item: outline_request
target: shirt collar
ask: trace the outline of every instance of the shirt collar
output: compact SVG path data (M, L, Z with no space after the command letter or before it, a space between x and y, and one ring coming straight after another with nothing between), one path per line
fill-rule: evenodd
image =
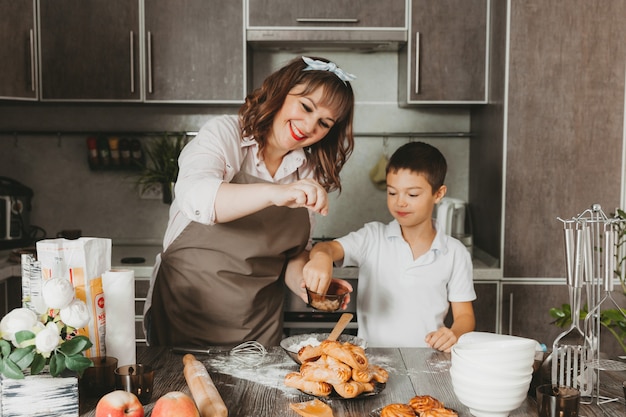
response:
M301 148L298 148L291 151L285 155L279 169L275 175L276 180L283 178L292 174L295 172L306 163L307 159L305 151ZM262 159L259 156L259 143L251 137L245 137L241 142L241 148L249 148L248 152L252 153L253 162L257 166L262 163Z
M447 245L447 237L443 231L436 227L436 222L433 218L433 226L436 230L436 234L434 239L431 245L430 252L439 252L443 254L446 254L448 250ZM386 238L396 238L403 239L402 234L401 228L397 220L393 220L389 225L386 232Z

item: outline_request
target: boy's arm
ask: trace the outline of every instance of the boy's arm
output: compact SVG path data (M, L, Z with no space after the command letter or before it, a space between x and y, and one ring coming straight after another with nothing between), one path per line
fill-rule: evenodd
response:
M464 334L475 329L475 317L472 302L451 302L451 306L453 318L453 323L451 328L457 339Z
M333 262L344 259L344 251L342 245L336 241L319 242L314 246L309 255L309 260L303 268L303 275L306 286L313 291L320 293L325 294L333 277Z
M449 328L443 326L435 331L430 333L426 336L425 341L429 346L435 349L449 353L453 345L457 343L459 337L466 333L474 330L475 326L475 321L472 302L450 302L453 318L453 325Z

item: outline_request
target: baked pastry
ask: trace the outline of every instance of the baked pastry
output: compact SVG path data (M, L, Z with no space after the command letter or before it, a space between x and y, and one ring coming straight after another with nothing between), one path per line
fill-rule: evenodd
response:
M318 359L322 353L322 349L321 345L314 346L310 345L306 345L301 348L298 352L298 358L301 364L305 362Z
M320 345L322 348L322 352L327 355L339 360L353 368L361 370L366 370L368 366L368 360L363 349L348 342L343 344L337 341L330 341L326 340Z
M415 417L416 415L412 407L407 404L399 403L392 403L382 408L380 415L382 417Z
M415 412L421 415L421 413L427 410L435 408L443 408L444 406L442 402L431 396L427 395L417 395L409 400L408 404L410 405Z
M322 355L317 361L309 362L305 362L301 365L300 372L303 378L310 381L325 382L332 384L338 384L346 382L352 377L352 369L347 365L333 358Z
M419 414L420 417L458 417L458 413L453 410L446 408L443 407L439 408L432 408L424 411L420 413Z
M334 389L337 394L344 398L354 398L361 394L365 392L369 392L373 391L375 387L372 383L366 382L365 383L352 380L338 384L334 384L332 385Z
M329 396L332 391L332 385L324 382L309 381L303 378L301 374L297 372L290 372L285 377L285 385L289 387L298 389L303 392L316 396L320 397L324 397Z
M352 367L352 379L356 381L362 382L366 382L375 381L379 383L386 383L388 379L388 372L383 368L377 365L370 364L366 370L359 370Z

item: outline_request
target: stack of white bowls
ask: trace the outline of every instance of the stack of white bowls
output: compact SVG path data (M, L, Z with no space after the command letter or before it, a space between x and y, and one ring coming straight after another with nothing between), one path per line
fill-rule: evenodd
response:
M538 345L535 340L513 336L479 332L470 332L460 337L457 343L451 350L451 365L450 372L454 391L460 402L469 408L472 415L476 417L505 417L520 406L527 396L533 372L533 366L535 354Z

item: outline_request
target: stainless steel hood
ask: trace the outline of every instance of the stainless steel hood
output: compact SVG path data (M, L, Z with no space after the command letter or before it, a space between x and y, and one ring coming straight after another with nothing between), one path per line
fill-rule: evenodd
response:
M246 29L247 43L254 49L285 50L305 50L313 48L321 50L357 50L365 52L388 51L400 50L407 43L407 31L403 29L376 29L368 28L354 30L319 28L296 29L292 28L265 28L250 28Z

